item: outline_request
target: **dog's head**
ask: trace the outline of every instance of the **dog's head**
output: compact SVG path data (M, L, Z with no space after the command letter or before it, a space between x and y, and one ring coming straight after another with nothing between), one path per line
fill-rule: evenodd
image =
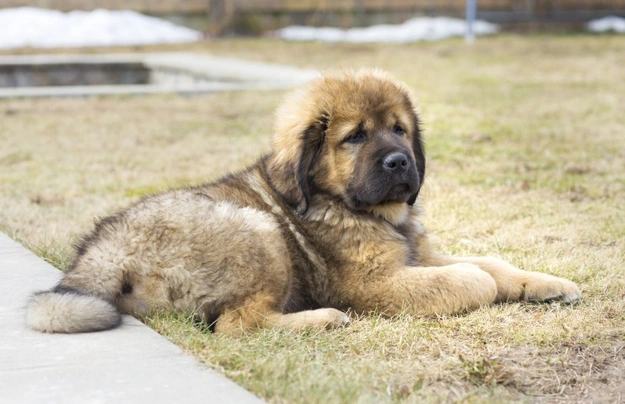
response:
M418 119L412 98L408 90L385 73L378 70L333 71L290 94L277 111L273 152L269 160L268 167L275 186L288 202L302 212L308 210L315 194L325 194L340 200L351 210L372 213L396 223L408 205L415 203L425 174L425 160Z

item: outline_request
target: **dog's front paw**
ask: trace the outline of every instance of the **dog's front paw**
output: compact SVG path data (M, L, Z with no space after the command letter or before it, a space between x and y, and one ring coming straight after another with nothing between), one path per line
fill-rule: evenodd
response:
M329 329L348 325L350 321L349 316L343 312L332 308L325 308L319 309L314 311L319 315L319 321L325 323L325 327Z
M524 284L523 300L534 302L542 302L559 301L568 304L573 304L578 302L581 296L581 292L578 286L573 282L562 278L540 273L532 273L532 276L527 278Z

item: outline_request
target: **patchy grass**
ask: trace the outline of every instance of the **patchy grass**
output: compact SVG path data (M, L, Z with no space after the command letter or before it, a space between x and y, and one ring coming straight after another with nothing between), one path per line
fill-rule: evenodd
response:
M359 317L347 328L326 332L295 333L265 329L238 339L211 334L185 317L164 313L148 318L145 322L211 367L216 368L255 393L273 402L435 402L590 401L619 402L625 393L625 181L625 68L625 38L613 36L505 37L479 39L473 47L457 40L411 45L348 45L298 44L267 40L233 40L209 42L184 49L319 68L376 66L389 70L412 87L420 100L429 160L428 176L423 194L427 215L424 222L447 253L497 255L526 269L542 271L576 280L585 292L578 306L517 304L497 305L464 315L432 319ZM207 181L251 162L268 147L273 111L283 94L276 92L244 92L217 94L187 98L167 96L0 101L0 228L61 269L67 267L72 243L93 225L93 219L125 206L142 195L171 187Z

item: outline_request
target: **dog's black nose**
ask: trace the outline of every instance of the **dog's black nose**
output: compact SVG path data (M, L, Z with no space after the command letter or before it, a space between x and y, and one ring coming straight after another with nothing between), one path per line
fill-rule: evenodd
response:
M383 160L382 165L385 171L392 173L401 173L407 170L409 163L408 157L404 154L400 152L395 152L386 156Z

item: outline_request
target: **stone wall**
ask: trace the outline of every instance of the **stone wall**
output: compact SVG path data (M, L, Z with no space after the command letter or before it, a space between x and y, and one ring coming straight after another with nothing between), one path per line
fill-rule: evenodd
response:
M20 64L0 65L0 87L26 87L59 86L102 85L118 85L147 84L150 79L150 70L138 63L100 63L94 64L86 63L82 64L76 63L49 63L47 64Z

